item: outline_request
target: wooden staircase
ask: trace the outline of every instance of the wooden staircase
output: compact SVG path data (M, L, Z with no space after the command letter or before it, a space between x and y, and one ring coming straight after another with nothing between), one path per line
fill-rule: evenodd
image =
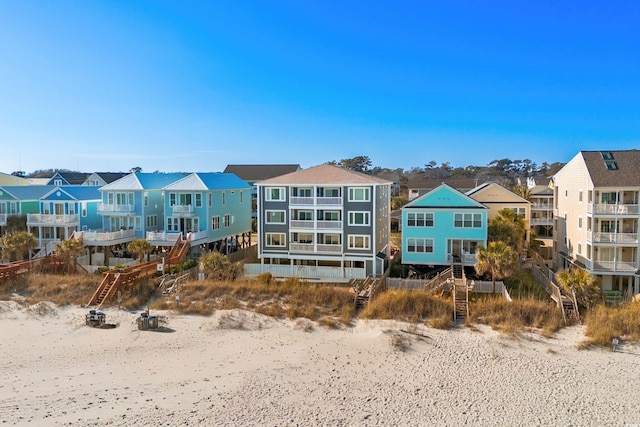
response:
M367 305L372 298L379 284L379 280L369 276L364 279L354 279L350 281L351 286L354 291L355 296L354 300L356 309L362 308Z
M467 282L462 265L458 264L454 264L452 267L453 275L453 283L451 291L453 299L453 303L454 307L453 312L454 323L459 319L466 319L469 314L469 289L467 285Z
M103 304L114 296L118 290L137 281L151 276L156 273L158 264L162 263L164 259L160 259L143 263L123 269L115 270L110 270L103 273L103 279L86 306L97 306L97 308L101 308ZM189 238L184 239L180 235L164 261L176 266L185 259L190 246Z

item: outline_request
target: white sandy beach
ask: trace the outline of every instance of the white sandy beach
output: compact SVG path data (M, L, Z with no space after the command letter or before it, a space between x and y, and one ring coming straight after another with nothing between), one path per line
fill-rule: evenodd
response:
M308 321L280 321L243 311L219 312L210 317L177 315L169 311L154 313L161 316L166 331L138 331L136 324L137 313L107 308L107 322L119 325L113 329L95 329L84 325L85 308L58 307L45 303L25 308L14 302L1 301L0 306L0 425L147 425L370 426L378 425L447 426L563 425L582 426L625 425L640 424L640 376L638 347L623 345L620 352L599 349L579 351L575 345L582 337L582 328L572 326L549 340L531 332L518 338L498 334L482 326L479 332L463 328L447 331L424 328L418 329L425 337L400 332L412 341L406 353L392 347L390 330L408 329L405 323L360 320L352 327L333 331Z

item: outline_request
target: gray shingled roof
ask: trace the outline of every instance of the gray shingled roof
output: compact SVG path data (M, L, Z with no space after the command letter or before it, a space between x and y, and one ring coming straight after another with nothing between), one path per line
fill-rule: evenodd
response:
M636 187L640 186L640 151L636 149L615 151L611 150L593 151L580 151L592 181L595 187L635 186ZM602 154L604 152L611 153L612 159L618 168L613 170L608 169Z
M254 182L272 178L293 172L294 172L300 169L300 164L254 164L252 165L229 165L224 169L224 173L231 173L246 181Z
M360 184L392 184L391 182L380 178L351 170L328 164L323 164L270 179L261 182L258 184L281 184L285 185L308 184L337 184L341 185Z

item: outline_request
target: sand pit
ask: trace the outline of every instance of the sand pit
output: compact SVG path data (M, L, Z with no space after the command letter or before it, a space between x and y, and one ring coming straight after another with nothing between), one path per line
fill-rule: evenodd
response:
M0 424L13 425L250 425L284 426L465 425L492 426L517 425L558 425L591 426L640 424L640 411L636 394L640 387L640 372L636 367L640 354L636 346L623 345L618 354L604 349L578 350L576 345L583 337L581 327L568 328L553 338L544 338L534 333L515 337L501 335L484 327L443 331L391 321L359 321L352 327L335 331L304 319L281 321L241 310L221 311L210 317L179 315L169 312L158 312L164 332L138 330L136 322L139 313L106 308L107 321L118 326L107 331L84 326L86 309L75 307L56 307L45 302L32 308L5 301L0 303L0 364Z

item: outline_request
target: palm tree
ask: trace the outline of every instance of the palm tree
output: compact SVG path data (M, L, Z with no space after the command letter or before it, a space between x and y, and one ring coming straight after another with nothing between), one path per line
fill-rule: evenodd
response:
M77 259L82 253L84 249L83 243L81 241L74 239L66 239L56 244L54 250L55 254L62 258L64 261L68 272L75 271Z
M524 220L511 209L506 208L500 210L495 218L492 219L488 227L488 241L493 242L502 241L514 249L518 253L523 249L526 229Z
M530 198L532 194L530 188L526 185L523 184L519 184L512 187L512 192L516 194L526 200L530 200Z
M145 255L147 256L147 260L149 260L149 256L153 249L153 246L145 239L138 239L131 242L127 245L127 250L136 256L140 263L144 260Z
M601 294L600 282L592 276L589 271L579 268L575 268L570 270L562 270L556 276L559 283L563 290L568 293L575 292L577 303L583 308L589 308L593 306L600 300Z
M25 259L26 254L28 258L28 253L38 246L37 241L33 234L26 231L18 231L13 233L3 236L1 240L2 251L3 257L11 261L20 261Z
M488 248L480 247L476 253L477 262L474 266L477 273L481 275L487 273L491 276L492 282L492 291L495 295L496 285L495 287L496 279L501 279L506 277L513 272L517 268L518 258L518 254L508 245L501 241L488 243Z

